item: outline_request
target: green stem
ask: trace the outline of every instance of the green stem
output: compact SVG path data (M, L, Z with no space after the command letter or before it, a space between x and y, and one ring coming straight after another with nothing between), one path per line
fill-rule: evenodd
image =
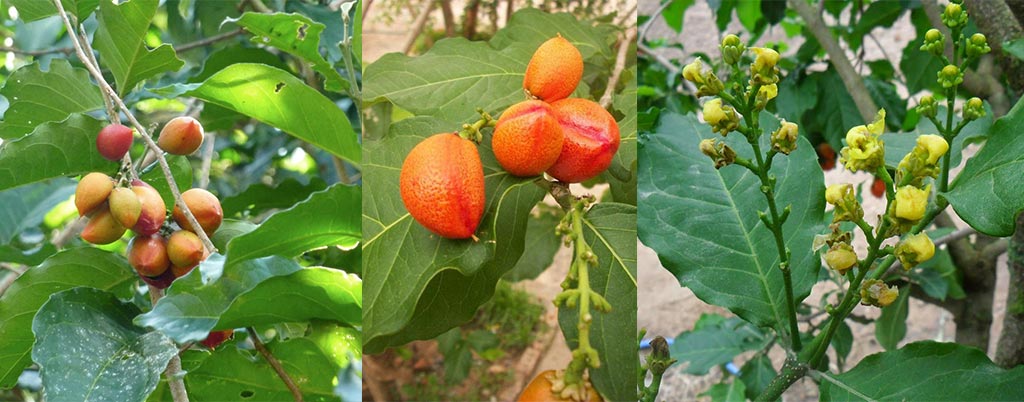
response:
M350 22L350 18L347 13L343 13L342 17L343 23L343 32L346 38L342 41L343 49L343 55L346 71L350 82L349 91L349 97L352 99L361 115L362 107L362 100L361 91L356 76L353 60L353 54L351 46L351 37L348 33L348 26Z
M571 228L571 237L574 249L574 257L569 276L576 276L576 289L567 290L578 294L578 303L579 313L577 326L578 334L578 345L572 352L573 357L563 376L567 385L577 385L585 397L587 391L584 385L583 375L587 368L596 368L600 366L598 352L590 345L589 331L592 320L590 309L592 292L589 282L589 268L595 258L584 238L582 216L588 203L588 199L575 199L567 217Z

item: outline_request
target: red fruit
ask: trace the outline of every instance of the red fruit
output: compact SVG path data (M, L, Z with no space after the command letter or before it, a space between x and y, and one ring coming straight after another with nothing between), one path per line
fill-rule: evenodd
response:
M886 187L885 182L881 179L876 177L872 185L871 190L872 194L877 198L881 198L885 195Z
M171 120L164 126L159 135L157 142L160 148L171 154L180 155L188 155L193 153L202 145L204 134L203 126L194 118L187 116L181 116Z
M834 149L827 142L823 142L817 146L817 151L820 167L825 171L831 170L835 168L836 162L836 154Z
M155 277L149 277L142 275L139 276L144 282L153 287L159 289L165 289L169 287L173 282L176 278L172 272L168 269L161 274Z
M89 221L82 231L81 234L82 239L90 243L100 245L113 243L122 237L126 230L112 215L108 207L104 205L97 209L95 214L92 215Z
M219 331L214 331L209 333L207 338L200 342L203 345L211 349L215 349L215 348L223 343L227 340L233 337L233 332L232 328L227 330Z
M564 139L562 129L554 116L552 108L546 103L538 100L528 100L514 105L505 110L497 122L492 141L492 148L498 161L505 170L516 176L536 176L541 174L553 165L561 153Z
M562 182L573 183L581 182L596 176L607 169L619 147L620 135L618 126L613 116L596 102L579 98L570 98L553 103L552 108L565 136L561 153L557 161L547 170L548 174Z
M129 263L140 275L150 277L157 277L165 273L170 266L170 262L167 251L166 241L158 235L151 236L137 236L133 238L128 247L127 258Z
M197 221L205 233L210 237L218 229L222 222L223 218L223 213L221 205L218 198L207 190L197 188L193 188L181 194L182 199ZM176 204L172 213L175 221L181 228L195 232L199 231L189 223L183 211Z
M113 161L121 160L129 150L133 141L133 132L131 128L118 124L111 124L101 129L98 135L96 145L99 152L104 158Z
M81 179L77 185L75 195L75 204L80 216L85 216L100 207L109 197L114 186L114 182L112 178L102 173L94 172L86 175Z
M138 235L146 236L154 234L158 232L166 220L166 205L158 192L149 185L139 180L135 180L131 189L137 197L141 205L141 211L138 219L132 230Z
M575 400L568 397L564 397L553 390L553 382L561 382L561 373L553 370L547 370L537 375L524 389L517 400L519 402L570 402ZM587 402L603 402L602 398L587 381L585 384L587 391Z
M203 259L205 250L200 238L194 233L189 231L181 230L173 233L167 241L167 253L172 264L177 267L194 267Z
M529 94L548 102L553 102L567 97L575 90L582 76L584 66L582 57L578 49L571 42L559 36L548 40L539 46L529 62L524 78L523 87Z
M472 238L484 212L485 202L485 188L482 164L475 143L452 133L443 133L430 136L415 146L405 159L400 174L400 192L404 205L414 219L429 230L443 237L454 239Z

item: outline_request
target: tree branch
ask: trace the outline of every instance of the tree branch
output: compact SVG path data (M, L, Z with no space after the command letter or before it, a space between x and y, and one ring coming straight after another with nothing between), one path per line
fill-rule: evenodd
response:
M825 24L820 14L816 13L805 0L788 0L789 5L794 8L807 25L813 35L826 51L829 61L836 70L855 103L864 121L870 123L879 109L871 98L861 77L853 67L846 55Z
M175 354L168 363L168 365L164 372L165 377L174 402L188 402L189 398L182 378L179 377L182 370L181 362L179 354ZM148 286L151 303L154 307L157 303L163 296L163 290L152 286Z
M627 52L630 46L634 41L637 32L635 28L630 28L626 33L625 37L620 43L614 69L604 93L600 99L599 105L607 109L611 103L614 92L623 71L628 56Z
M270 365L291 392L293 397L296 402L302 402L303 398L302 393L280 363L266 347L259 338L258 334L253 327L245 327L256 349Z
M236 30L224 33L188 43L182 45L174 49L176 53L180 53L212 44L219 41L225 40L244 33L245 31L241 28Z

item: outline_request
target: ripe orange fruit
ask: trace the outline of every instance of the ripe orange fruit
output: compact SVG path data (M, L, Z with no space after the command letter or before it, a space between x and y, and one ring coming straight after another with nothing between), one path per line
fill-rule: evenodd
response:
M541 373L530 382L519 396L518 402L569 402L573 400L555 394L552 390L552 381L560 377L560 374L554 370L548 370ZM587 402L603 402L602 398L588 382L587 385L588 391Z
M164 126L159 135L157 143L161 149L171 154L180 155L188 155L193 153L202 145L204 134L204 130L201 124L194 118L187 116L181 116L171 120Z
M119 223L111 213L108 206L104 205L97 209L95 214L91 216L89 221L81 232L82 239L90 243L99 245L112 243L121 238L127 229Z
M135 225L130 229L137 234L145 236L154 234L158 232L166 220L166 205L158 192L148 184L140 180L134 180L132 189L141 205L141 211Z
M536 100L528 100L514 105L505 110L497 122L492 141L493 152L498 161L505 170L516 176L536 176L541 174L554 164L561 152L564 138L561 128L554 116L551 108L547 103Z
M570 42L559 35L546 41L538 47L528 64L524 79L523 86L530 94L547 102L553 102L568 97L578 85L583 73L583 59L578 49Z
M75 193L75 204L80 216L84 216L95 210L105 202L110 195L114 187L114 183L113 179L105 174L96 172L92 172L82 177L77 185Z
M482 164L475 144L471 141L460 137L454 133L443 133L430 136L415 146L403 162L400 174L400 192L404 205L414 219L429 230L445 238L460 239L472 237L484 212L485 202L485 188Z
M134 227L138 221L142 211L142 206L137 195L130 188L118 187L113 190L108 198L109 206L111 213L121 225L127 228Z
M194 188L186 191L181 194L182 200L188 207L205 233L209 236L212 236L220 226L223 220L223 210L218 198L207 190L199 188ZM173 218L178 225L185 230L189 230L195 233L199 230L194 228L189 223L182 209L175 205L172 214Z
M618 126L613 116L596 102L579 98L569 98L553 103L552 108L565 136L561 153L557 161L546 172L562 182L577 183L590 179L607 169L619 147L620 135Z
M140 275L150 277L158 277L165 273L170 267L170 261L167 252L167 247L166 240L157 234L150 236L137 236L133 238L128 247L127 258L129 263Z
M171 264L176 267L187 268L194 267L203 260L205 251L204 247L200 239L195 233L185 230L180 230L172 233L167 242L167 251Z

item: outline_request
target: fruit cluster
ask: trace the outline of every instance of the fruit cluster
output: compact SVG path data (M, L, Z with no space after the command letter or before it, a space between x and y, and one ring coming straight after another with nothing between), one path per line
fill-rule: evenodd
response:
M578 183L591 179L607 169L619 147L620 133L614 117L598 103L583 98L568 98L579 84L584 68L582 56L573 44L559 35L541 44L532 56L525 73L523 87L529 99L511 106L503 112L495 124L485 112L479 124L467 126L463 133L446 133L436 134L417 144L404 160L400 176L400 191L404 205L414 219L429 230L445 238L462 239L473 237L485 209L485 190L483 170L476 144L468 137L474 133L478 142L481 125L493 125L492 149L497 160L504 170L515 176L530 177L546 173L561 182Z
M208 236L213 234L222 222L223 215L219 199L204 189L191 189L181 194L182 200L196 219L201 228L192 227L180 207L174 206L171 217L176 226L168 222L168 209L159 192L147 183L138 179L129 179L129 175L123 171L118 181L103 173L93 172L86 175L79 181L75 194L75 205L80 216L88 216L89 220L81 234L82 239L93 244L108 244L119 240L128 229L136 235L129 243L127 255L129 263L146 283L158 288L166 288L176 278L186 274L209 255L196 232L203 230ZM169 153L186 155L196 151L203 141L203 127L192 117L179 117L168 122L161 132L158 141L160 148ZM108 160L120 160L126 155L132 143L133 133L130 128L117 124L111 124L101 130L97 138L97 150Z

